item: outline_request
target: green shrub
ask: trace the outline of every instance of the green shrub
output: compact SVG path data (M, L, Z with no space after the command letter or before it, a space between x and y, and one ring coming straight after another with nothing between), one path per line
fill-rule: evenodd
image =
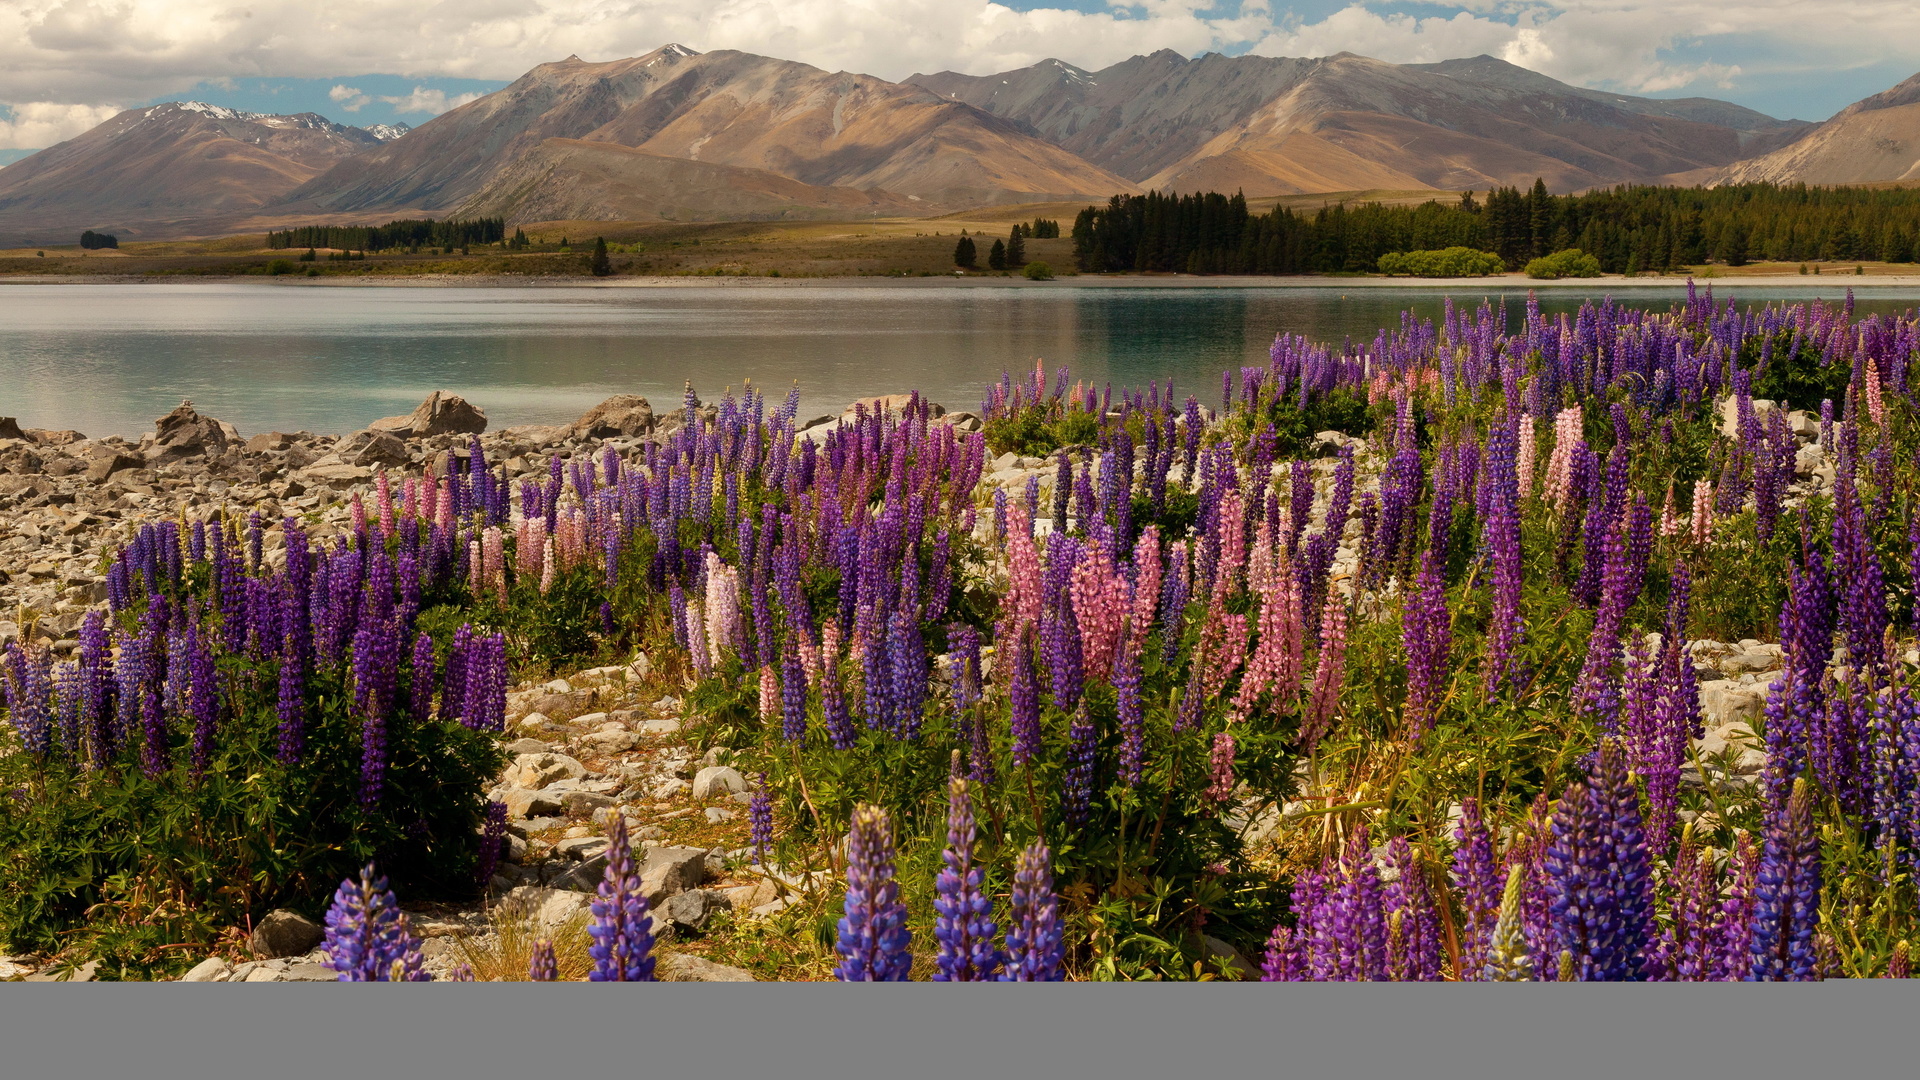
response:
M1026 277L1031 280L1039 281L1052 280L1054 276L1053 272L1048 264L1042 261L1034 261L1026 264L1024 271Z
M1601 275L1601 268L1596 258L1577 249L1567 249L1532 260L1525 266L1525 273L1529 278L1540 279L1576 278L1593 278Z
M277 276L290 274L295 271L294 263L287 259L275 259L267 264L266 271L269 275Z
M1447 278L1452 277L1484 276L1505 271L1505 265L1498 254L1462 246L1454 246L1444 249L1386 253L1378 261L1379 272L1391 276L1404 275Z
M274 665L228 656L220 664L232 690L209 766L197 779L189 772L186 732L176 729L170 769L152 778L142 769L138 744L97 770L79 766L57 751L43 757L25 752L10 724L0 738L0 790L13 792L0 817L0 937L15 949L70 949L146 973L167 970L160 945L209 944L224 930L284 906L318 918L340 880L374 860L404 897L469 897L487 788L505 762L493 736L451 722L398 720L389 723L384 791L376 806L360 805L361 723L349 715L340 679L314 679L305 755L293 766L278 761Z

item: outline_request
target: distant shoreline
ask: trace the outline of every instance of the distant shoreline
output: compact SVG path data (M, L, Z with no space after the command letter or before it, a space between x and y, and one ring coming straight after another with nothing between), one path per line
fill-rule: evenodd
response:
M1073 275L1042 281L988 275L913 277L869 275L798 277L675 275L606 278L475 274L331 276L315 278L293 275L172 276L90 274L86 275L0 275L0 285L203 284L242 284L278 288L392 287L397 288L589 288L602 289L934 288L961 287L1023 289L1414 289L1434 291L1469 292L1484 288L1503 292L1611 289L1683 289L1688 279L1679 276L1630 278L1618 275L1540 281L1515 274L1470 278L1442 278L1148 274ZM1899 275L1799 274L1742 275L1692 279L1697 286L1724 290L1758 288L1841 292L1849 288L1920 288L1920 272Z

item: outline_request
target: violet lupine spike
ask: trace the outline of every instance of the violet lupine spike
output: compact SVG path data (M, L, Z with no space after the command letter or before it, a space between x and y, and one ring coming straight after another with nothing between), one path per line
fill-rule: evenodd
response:
M1261 982L1287 982L1302 981L1304 977L1302 958L1292 930L1281 923L1275 926L1269 937L1263 957Z
M1402 639L1407 658L1407 678L1406 728L1409 738L1418 739L1432 728L1444 685L1451 675L1451 614L1448 608L1442 570L1430 548L1422 553L1419 571L1405 600Z
M588 951L595 964L589 980L596 982L655 982L654 940L642 878L634 864L623 814L614 814L610 820L606 866L595 897L590 906L592 919L587 931L593 940Z
M1546 872L1554 884L1553 919L1560 951L1572 955L1576 981L1645 981L1653 920L1651 865L1644 842L1638 799L1621 752L1610 743L1602 746L1592 782L1568 790L1553 818L1553 839L1546 855Z
M213 759L215 736L219 725L222 683L210 645L201 635L196 620L190 622L186 640L186 660L188 679L188 711L193 723L190 753L192 773L196 779L205 774Z
M836 977L843 982L908 981L911 964L910 934L906 924L907 915L895 877L894 826L883 808L863 804L853 812L848 843L847 890L843 917L839 920L837 950L843 959L836 969Z
M773 839L773 809L771 796L768 790L768 776L763 771L759 777L758 789L754 792L749 804L750 840L756 863L763 867L768 866Z
M1058 899L1053 890L1050 852L1044 841L1036 841L1022 852L1017 864L1010 905L1010 923L1006 935L1007 953L1005 970L999 980L1005 982L1047 982L1064 980L1062 934L1058 913Z
M289 659L281 664L278 674L276 710L278 723L278 760L284 764L297 764L304 753L306 713L305 690L305 678L302 666L297 660ZM154 741L150 732L149 743Z
M1116 699L1116 719L1122 738L1119 760L1119 771L1122 782L1130 787L1137 787L1144 778L1146 731L1144 709L1140 691L1139 653L1123 646L1115 656L1112 676ZM1126 636L1124 619L1122 637Z
M1819 926L1822 883L1820 839L1813 819L1811 792L1804 778L1796 782L1785 805L1770 811L1765 840L1756 875L1750 937L1751 966L1746 981L1808 981L1820 979L1814 941Z
M431 976L424 971L418 940L413 937L384 876L375 877L372 863L362 869L358 880L344 879L325 918L324 948L329 966L339 973L338 982L430 981Z
M1501 898L1501 877L1495 858L1491 834L1482 817L1478 800L1469 796L1462 802L1460 819L1454 831L1453 877L1463 917L1460 939L1461 967L1465 972L1478 972L1486 965Z
M1663 941L1664 976L1676 981L1695 982L1707 980L1713 971L1720 934L1719 882L1712 853L1695 846L1690 827L1683 835L1669 879L1671 893L1669 929Z
M528 980L534 982L553 982L559 979L557 961L552 941L544 937L533 942L530 951Z
M476 869L476 876L482 897L488 896L506 837L508 808L504 803L489 800Z
M1098 735L1084 704L1076 713L1068 733L1069 743L1061 797L1063 819L1070 830L1082 828L1088 819L1097 763Z
M1396 872L1395 880L1387 885L1383 899L1384 909L1390 920L1388 971L1393 981L1439 981L1441 971L1439 917L1428 888L1424 863L1414 852L1404 837L1395 836L1388 844L1387 859Z
M1327 896L1331 917L1328 928L1334 953L1334 968L1336 981L1378 981L1388 978L1388 927L1379 874L1368 847L1366 826L1360 826L1354 831L1338 863L1337 878Z
M934 981L952 982L993 981L1003 961L993 941L992 900L983 891L984 870L972 861L977 832L968 781L956 777L949 784L948 844L943 855L945 866L936 879L935 934L938 944Z

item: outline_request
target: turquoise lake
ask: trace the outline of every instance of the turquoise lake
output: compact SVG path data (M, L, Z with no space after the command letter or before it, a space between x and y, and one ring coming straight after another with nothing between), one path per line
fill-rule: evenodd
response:
M258 283L0 285L0 413L27 426L136 436L183 399L249 433L267 430L344 432L410 409L434 388L456 392L484 408L494 426L569 421L610 393L640 393L660 408L677 403L687 379L709 400L749 378L776 400L797 382L807 414L836 411L857 396L917 389L952 409L976 409L984 385L1039 358L1092 382L1136 387L1172 377L1179 392L1216 402L1223 368L1264 362L1275 333L1371 341L1378 327L1398 325L1402 308L1435 318L1449 295L1459 304L1501 303L1517 321L1527 292L1483 283L1453 289L1258 287L969 286L932 284L674 287L305 287ZM1664 309L1684 295L1684 285L1632 286L1602 287L1541 291L1542 309L1558 313L1606 295L1635 306ZM1831 291L1779 286L1719 290L1743 303L1844 296L1842 282ZM1857 311L1904 311L1914 306L1920 291L1879 289L1861 291Z

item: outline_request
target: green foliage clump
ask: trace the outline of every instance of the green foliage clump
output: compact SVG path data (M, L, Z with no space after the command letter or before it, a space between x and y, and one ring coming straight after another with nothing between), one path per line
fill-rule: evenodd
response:
M362 758L361 722L348 711L349 690L336 679L316 678L310 686L305 754L294 764L279 761L273 665L227 656L221 664L230 692L207 768L197 776L189 764L188 731L174 730L168 769L154 777L144 772L137 744L97 769L57 752L42 756L26 752L9 726L0 753L0 788L11 793L0 814L0 936L12 949L68 950L106 960L110 968L145 977L172 971L185 956L161 947L212 943L226 930L284 906L318 919L338 883L372 860L409 899L470 897L487 788L505 762L493 736L450 722L394 718L387 726L388 761L381 798L370 808L359 800Z
M1526 265L1525 272L1529 278L1540 279L1579 278L1599 277L1602 271L1598 259L1577 249L1565 249L1546 256L1530 260Z
M1488 275L1503 272L1506 265L1497 254L1462 246L1455 246L1444 249L1392 252L1382 255L1377 263L1380 273L1391 276L1404 275L1445 278Z
M1026 264L1024 271L1025 276L1030 280L1040 281L1053 280L1054 274L1049 264L1043 261L1034 261Z

